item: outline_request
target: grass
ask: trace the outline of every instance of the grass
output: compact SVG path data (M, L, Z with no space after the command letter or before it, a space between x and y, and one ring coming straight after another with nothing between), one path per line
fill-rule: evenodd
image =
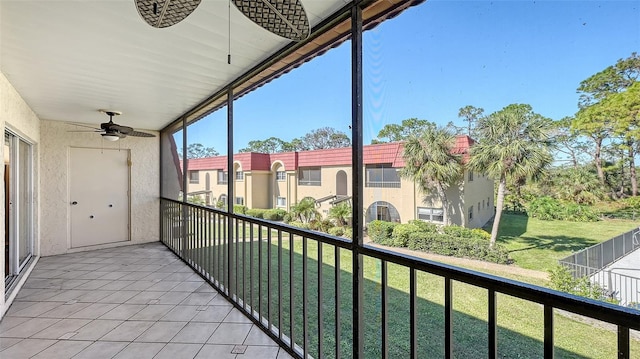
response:
M335 325L341 329L339 349L342 357L351 358L352 338L352 298L351 251L339 250L340 266L336 271L334 246L319 245L308 239L305 257L302 238L293 239L293 253L287 235L279 248L276 236L270 241L248 241L237 247L238 293L256 310L260 308L263 317L269 317L276 326L281 320L283 333L290 337L292 328L295 342L299 345L303 343L304 320L302 300L304 287L308 296L306 310L308 342L307 347L311 356L318 357L321 337L323 357L336 357ZM505 295L498 295L499 358L542 358L543 340L542 306ZM461 358L487 358L487 290L458 282L453 284L454 302L454 356ZM418 273L417 289L418 337L418 358L435 358L444 356L444 278L424 273ZM556 315L556 358L611 358L616 356L616 333ZM409 272L407 268L388 264L388 335L389 358L405 358L409 356ZM364 258L364 276L365 358L381 357L381 263L373 258ZM226 245L210 246L205 245L192 250L187 254L210 269L216 266L217 253L225 253ZM340 275L339 306L335 300L336 272ZM640 342L632 341L632 353L640 353ZM277 284L280 267L283 277L281 294ZM303 282L303 262L306 257L307 281ZM335 312L340 312L341 320L336 324ZM322 247L321 262L317 254ZM319 281L318 274L321 270L323 278ZM283 309L279 318L278 305ZM293 291L293 302L288 302ZM293 258L293 271L289 270ZM322 331L317 325L322 322Z
M510 255L517 265L524 268L546 271L556 266L558 260L580 250L609 239L639 226L640 222L628 220L606 220L594 222L544 221L534 218L530 218L525 215L503 214L499 229L497 242L501 244L510 251Z

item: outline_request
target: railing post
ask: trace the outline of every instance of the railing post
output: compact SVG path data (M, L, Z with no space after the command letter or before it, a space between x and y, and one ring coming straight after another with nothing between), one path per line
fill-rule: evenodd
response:
M233 90L230 86L227 91L227 213L233 214L235 176L233 169L233 115ZM233 217L229 215L227 217L227 253L228 257L227 264L227 285L226 285L229 298L233 299L233 295L235 290L232 285L234 282L235 270L234 272L233 256L234 246Z
M187 131L186 120L183 116L182 120L183 142L183 146L182 152L183 156L182 177L182 188L183 192L182 201L182 218L181 229L182 239L180 249L180 257L184 258L187 241L187 206L185 205L187 202L187 191L188 193L187 174L188 163L187 154Z
M352 166L353 210L352 219L353 245L352 249L353 297L353 359L364 358L363 289L363 260L359 250L363 245L363 168L362 150L363 146L362 134L363 130L363 103L362 96L363 92L362 59L362 10L359 4L355 3L351 10L351 27L352 85Z

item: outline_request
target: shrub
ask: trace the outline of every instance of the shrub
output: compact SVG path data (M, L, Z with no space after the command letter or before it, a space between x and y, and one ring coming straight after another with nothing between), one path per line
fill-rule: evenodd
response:
M574 203L570 203L565 206L563 215L562 219L570 221L583 222L593 222L601 220L596 213L591 207Z
M264 218L264 213L269 210L265 209L252 208L245 211L248 216L251 216L257 218Z
M239 205L237 204L233 206L233 209L234 213L239 214L246 214L247 210L247 207L243 205Z
M290 223L293 219L293 217L291 213L286 213L283 217L283 222L286 223Z
M392 236L393 230L397 223L378 220L374 220L368 224L367 233L370 238L373 242L386 245L390 245Z
M411 220L407 223L417 226L422 232L428 232L433 233L438 232L438 227L436 224L427 222L422 220Z
M330 219L314 219L309 222L309 228L313 230L324 232L328 232L330 228L334 227L334 225Z
M508 255L508 251L499 245L495 245L492 249L489 245L489 242L481 238L459 237L450 234L446 234L422 232L414 232L409 235L407 243L408 248L415 250L426 251L437 254L450 256L465 257L503 264L507 264L511 262Z
M449 226L445 226L443 227L443 231L444 233L453 237L462 238L473 238L474 236L473 232L471 232L471 230L464 227L459 226L455 225L451 225Z
M342 236L348 239L352 239L353 235L352 234L352 228L350 227L345 227L344 230L344 232Z
M528 214L532 217L537 218L543 220L548 220L559 219L559 213L562 211L559 201L553 198L546 196L535 198L529 205Z
M566 266L559 265L554 268L549 270L551 286L551 288L561 291L581 296L598 300L606 300L605 290L598 283L591 283L588 278L588 277L574 278L572 273Z
M292 226L305 229L310 229L310 227L308 223L304 223L300 221L292 221L288 223L291 227Z
M328 234L335 236L343 236L345 231L344 228L345 227L333 227L328 230Z
M406 247L408 243L410 233L420 232L420 228L414 224L398 224L393 228L392 235L391 245L399 247Z
M287 214L286 210L280 209L270 209L266 211L265 211L263 215L263 218L268 220L279 221L283 220L284 216Z

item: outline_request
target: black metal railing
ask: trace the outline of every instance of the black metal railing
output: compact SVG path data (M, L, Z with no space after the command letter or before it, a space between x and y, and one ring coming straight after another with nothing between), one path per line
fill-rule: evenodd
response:
M568 268L572 271L574 278L578 278L592 275L633 251L640 248L640 228L634 228L632 230L605 241L584 249L558 261L560 264Z
M254 218L167 199L161 199L161 241L200 274L282 347L297 358L352 358L356 342L364 342L364 353L359 357L407 357L489 357L517 357L513 350L526 350L524 357L552 358L561 349L554 347L554 314L559 310L610 323L617 327L617 358L630 358L630 330L640 330L640 311L558 292L549 289L367 246L358 247L357 252L363 263L362 293L356 293L353 285L354 241ZM508 345L510 338L518 334L503 327L507 323L519 320L516 313L500 313L500 328L498 322L501 302L514 301L533 304L533 308L540 311L542 337L538 340L521 337L533 346L524 348ZM469 299L486 301L486 310L480 319L457 308L459 301ZM360 308L365 310L363 328L352 329L358 325L354 312ZM362 339L354 340L353 332L361 333ZM532 347L538 348L541 352L531 354ZM364 303L355 303L353 298L359 298ZM473 295L462 295L468 291L473 291Z

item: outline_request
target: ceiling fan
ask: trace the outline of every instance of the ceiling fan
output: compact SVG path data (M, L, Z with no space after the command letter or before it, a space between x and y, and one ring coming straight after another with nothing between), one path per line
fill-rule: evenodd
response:
M123 112L107 110L98 110L101 112L109 116L109 122L101 123L99 128L76 123L71 123L74 125L91 128L94 130L92 131L70 131L73 132L92 132L101 133L102 138L108 141L116 141L127 136L142 137L154 137L156 135L145 132L134 130L132 127L120 125L113 122L113 117L123 114L121 113Z
M308 17L302 4L301 0L229 0L243 14L259 26L275 34L294 41L302 41L310 36L310 26ZM153 27L160 28L170 27L183 20L197 8L202 0L134 0L138 11L143 20Z

